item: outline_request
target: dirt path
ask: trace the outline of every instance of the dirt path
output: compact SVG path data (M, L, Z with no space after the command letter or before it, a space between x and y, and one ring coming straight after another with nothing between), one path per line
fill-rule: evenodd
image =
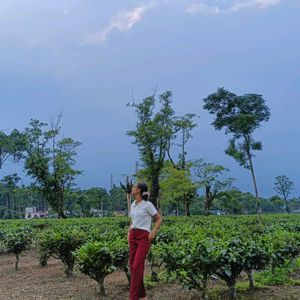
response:
M13 255L0 255L0 300L32 300L36 299L49 300L64 300L68 299L83 300L90 300L101 299L98 294L98 287L97 283L88 277L76 272L71 279L66 278L63 272L63 267L60 262L54 259L50 260L48 266L44 268L38 267L38 258L34 252L27 252L21 256L20 260L19 271L14 271L14 261L15 259ZM184 300L201 299L198 293L186 291L176 284L171 284L167 285L160 285L148 291L148 300L166 300L171 299ZM252 299L275 300L300 300L300 287L275 287L267 290L258 291L253 295L243 294L238 298L248 300ZM105 283L107 296L102 299L128 300L128 286L126 277L123 272L115 272L107 277ZM227 296L217 296L215 299L225 300Z

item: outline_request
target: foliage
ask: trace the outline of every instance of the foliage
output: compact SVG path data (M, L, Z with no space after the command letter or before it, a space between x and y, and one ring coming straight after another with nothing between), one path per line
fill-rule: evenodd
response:
M204 109L215 115L215 118L212 124L216 130L221 130L225 127L225 134L230 134L233 136L229 141L229 145L225 152L228 155L232 157L242 166L250 170L252 177L254 187L257 201L257 209L260 213L261 208L257 185L254 170L253 163L254 151L258 151L262 150L262 142L254 140L253 135L254 131L260 127L262 122L267 122L270 117L270 111L261 95L255 94L247 94L239 96L222 88L218 88L217 92L211 94L203 100L204 102Z
M30 228L26 227L23 227L19 228L12 228L3 233L2 234L2 238L1 238L4 243L4 246L6 250L6 252L10 253L14 253L16 258L15 265L15 269L17 270L18 269L20 253L26 250L31 246L32 240L32 231Z
M171 91L167 91L159 96L159 102L161 105L160 109L156 112L157 106L157 98L153 95L143 99L140 103L133 103L128 106L133 107L137 115L137 121L134 129L127 131L127 135L134 138L133 144L137 145L140 155L141 160L146 168L149 170L149 176L148 181L151 183L150 188L150 200L157 208L157 199L159 195L159 176L163 167L164 160L171 143L171 141L174 137L174 127L173 129L174 112L172 106L171 107L172 101L171 99L172 95Z
M203 187L205 192L204 213L205 215L209 215L212 204L214 200L221 192L229 190L234 180L233 178L219 179L225 173L230 171L224 167L220 165L216 165L212 163L206 163L201 159L193 162L192 169L194 174L195 182L198 188Z
M236 298L236 288L241 273L247 273L249 277L250 288L255 288L254 278L260 287L263 284L278 284L284 281L291 284L297 284L289 277L293 272L297 272L299 266L300 236L299 215L265 215L262 223L257 222L256 216L209 216L205 218L201 217L166 217L161 228L152 244L148 258L152 271L156 272L156 280L164 281L177 279L183 286L200 291L204 297L211 294L207 287L213 275L224 281L227 285L231 298ZM87 218L83 219L50 220L36 220L28 221L25 228L23 220L14 220L0 221L0 241L8 240L7 236L18 236L21 231L23 236L27 237L34 249L38 246L40 254L44 255L45 260L51 256L59 258L66 267L74 265L74 258L79 270L98 282L102 293L104 292L104 280L107 275L118 269L125 271L129 281L128 263L128 246L126 240L126 234L129 222L129 218ZM150 280L148 284L153 284L153 276Z
M40 257L40 261L41 265L46 265L47 259L52 256L60 260L64 264L65 268L65 273L68 277L72 276L75 259L73 252L77 249L82 245L83 245L86 239L86 236L84 232L77 229L67 228L58 229L53 231L51 230L44 232L40 235L38 240Z
M278 176L275 178L274 189L277 192L282 196L285 202L285 208L287 213L291 212L288 204L288 198L290 194L294 187L294 183L286 176L284 175L280 175L282 176Z
M191 179L190 169L181 169L175 168L170 162L166 162L164 167L162 171L160 183L161 189L161 207L164 208L171 207L171 210L176 210L176 214L179 215L179 203L184 203L184 201L191 201L195 193L196 187L193 183ZM188 215L186 210L186 215Z
M14 162L18 162L19 160L23 158L24 153L25 149L25 138L24 134L20 132L16 129L14 129L11 133L7 135L2 131L0 131L0 168L1 170L4 164L4 163L10 159L13 159Z
M204 299L207 299L207 287L209 279L215 271L215 261L211 260L210 253L213 249L213 240L205 239L202 235L202 240L198 235L196 239L181 240L172 244L167 244L164 246L163 257L167 270L175 273L177 278L183 285L189 289L195 289L201 292Z
M113 263L113 256L106 242L91 242L87 243L77 250L75 254L78 268L81 272L87 275L93 279L97 281L100 287L100 294L105 295L104 281L105 277L111 273L116 270L116 268Z
M79 142L75 142L70 138L62 138L58 140L61 130L60 124L61 120L61 116L59 116L56 123L52 122L51 129L44 131L44 127L48 125L37 120L31 120L30 127L26 128L25 132L27 140L25 167L27 174L37 181L34 183L39 187L45 197L51 206L58 215L59 218L65 218L64 209L65 191L73 185L74 180L81 172L73 168L75 161L76 149L80 144Z

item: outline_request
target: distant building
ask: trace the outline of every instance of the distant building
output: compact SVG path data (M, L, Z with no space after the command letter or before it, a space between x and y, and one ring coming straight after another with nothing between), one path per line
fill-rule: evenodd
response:
M224 215L226 214L222 211L218 209L213 209L215 210L210 210L210 214L213 215Z
M25 210L25 219L43 218L48 218L48 211L37 211L36 207L26 207Z
M115 216L127 216L127 215L126 211L114 211L113 214Z

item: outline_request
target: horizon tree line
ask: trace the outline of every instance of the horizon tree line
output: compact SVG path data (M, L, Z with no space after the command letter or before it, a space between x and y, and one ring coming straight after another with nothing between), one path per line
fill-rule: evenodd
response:
M139 103L134 102L128 105L136 113L136 122L133 128L126 132L138 149L142 168L133 177L137 180L144 180L150 185L150 201L157 207L161 206L160 200L165 199L178 208L181 200L184 204L185 215L189 216L191 203L197 196L199 189L203 189L205 198L203 208L204 215L208 215L215 199L219 197L225 197L226 193L233 189L234 179L226 176L229 170L223 166L205 162L200 158L193 161L187 159L187 144L193 137L192 132L197 126L195 119L199 117L196 113L187 113L181 116L176 115L172 105L172 91L167 91L157 96L154 94L143 99ZM50 126L38 120L32 120L22 133L15 128L8 136L0 130L0 169L10 160L16 163L24 160L24 168L26 175L32 178L34 188L38 190L43 197L57 214L59 218L65 218L66 196L74 187L74 179L83 172L75 168L77 149L81 143L69 138L62 137L61 114L55 120L51 120ZM262 96L257 94L247 94L239 96L223 88L219 88L216 92L209 95L203 100L203 108L215 117L212 124L216 130L225 130L225 135L231 135L225 153L233 158L243 167L250 170L256 199L256 210L259 215L262 210L253 161L255 151L262 151L262 142L254 140L253 133L260 128L262 123L268 121L270 117L270 110ZM274 190L284 199L286 213L290 212L288 198L294 185L286 175L276 177ZM14 174L9 178L4 179L4 185L16 185L18 181L18 175ZM127 181L127 187L122 186L124 193L130 194L130 186ZM11 200L7 197L6 206L8 207Z

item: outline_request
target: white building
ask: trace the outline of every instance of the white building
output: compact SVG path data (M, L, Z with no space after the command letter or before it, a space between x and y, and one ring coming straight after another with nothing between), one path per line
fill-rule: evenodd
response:
M36 207L26 207L25 210L25 219L42 218L47 218L48 216L48 211L37 211Z

